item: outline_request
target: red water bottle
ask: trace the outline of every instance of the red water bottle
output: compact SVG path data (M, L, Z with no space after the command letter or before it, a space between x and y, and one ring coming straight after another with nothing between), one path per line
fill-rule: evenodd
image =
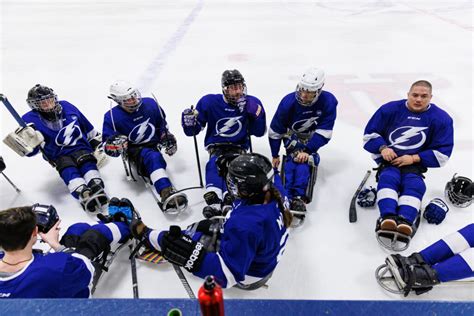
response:
M214 276L206 276L205 281L198 291L198 299L200 304L201 312L203 316L224 316L224 304L222 288L216 283Z

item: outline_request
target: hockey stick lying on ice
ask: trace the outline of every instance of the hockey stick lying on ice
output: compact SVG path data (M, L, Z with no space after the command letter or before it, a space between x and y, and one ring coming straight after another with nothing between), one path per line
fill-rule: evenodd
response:
M367 181L371 173L371 170L367 170L367 171L362 181L357 189L354 194L351 201L349 209L349 223L353 223L357 221L357 217L356 202L357 197Z
M4 177L16 191L18 193L22 192L21 191L8 177L3 173L5 172L1 172L1 173Z
M145 248L141 253L139 251L135 251L137 259L148 262L156 264L168 263L168 261L163 257L159 251L148 249ZM179 266L172 264L173 267L184 288L188 295L192 299L196 299L196 297L184 274Z

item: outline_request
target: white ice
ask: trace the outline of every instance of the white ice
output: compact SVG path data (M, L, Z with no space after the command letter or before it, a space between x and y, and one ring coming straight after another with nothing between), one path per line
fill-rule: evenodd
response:
M351 197L367 169L374 167L369 154L362 149L363 127L377 107L388 101L404 98L411 82L423 78L433 82L433 101L451 114L455 123L455 148L449 163L443 168L429 170L426 180L428 188L423 205L435 197L443 197L445 183L456 173L473 178L473 95L472 4L471 0L433 1L369 1L277 1L181 0L165 1L143 0L1 0L1 90L21 114L29 110L25 101L27 92L36 82L52 87L60 97L78 106L97 128L101 129L103 113L109 109L108 88L115 79L125 79L138 84L145 96L154 93L166 111L171 131L178 137L179 149L175 157L168 159L168 170L176 187L181 188L198 184L193 139L185 136L180 126L180 113L206 93L220 93L220 76L223 70L238 68L246 78L249 93L260 98L265 106L269 123L281 98L294 89L300 75L310 65L326 69L327 79L325 89L335 94L339 101L338 114L332 141L320 151L322 159L313 202L304 226L292 231L286 251L267 287L250 293L231 288L224 293L227 298L384 300L402 298L383 291L375 281L374 272L388 254L375 242L374 229L377 209L358 209L359 221L353 225L348 222L348 208ZM0 149L7 163L6 173L23 192L17 194L4 179L0 179L0 209L37 202L54 204L62 217L62 231L75 222L93 220L70 195L55 170L39 157L21 158L3 144ZM121 160L109 158L108 163L101 171L110 196L129 197L141 212L147 225L164 230L172 224L184 225L200 219L203 205L202 190L189 191L190 211L177 218L164 216L143 184L126 182ZM138 262L139 296L146 298L188 297L169 264L155 265ZM406 254L418 250L473 221L473 208L461 209L452 207L445 221L437 227L424 221ZM130 266L125 250L99 285L96 298L132 298ZM448 285L437 287L426 295L408 297L417 300L474 300L473 285ZM18 126L5 108L0 111L2 138ZM253 139L254 150L269 155L267 136ZM198 138L202 167L207 160L201 134ZM191 286L196 292L203 281L187 273Z

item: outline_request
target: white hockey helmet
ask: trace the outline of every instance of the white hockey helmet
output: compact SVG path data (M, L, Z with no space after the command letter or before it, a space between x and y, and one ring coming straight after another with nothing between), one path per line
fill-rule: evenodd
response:
M310 106L316 102L321 92L324 85L325 79L325 75L324 71L320 68L312 67L305 71L298 84L296 88L296 98L299 103L304 106Z
M110 87L110 94L109 98L110 98L119 104L122 108L128 112L133 112L137 110L141 104L142 100L140 92L128 82L120 80L114 82Z

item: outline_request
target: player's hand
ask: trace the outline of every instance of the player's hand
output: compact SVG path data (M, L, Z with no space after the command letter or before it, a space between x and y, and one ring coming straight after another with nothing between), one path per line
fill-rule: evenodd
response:
M113 157L117 157L124 153L127 150L128 146L128 140L127 136L123 135L115 135L110 137L106 140L106 142L104 148L106 154Z
M272 164L273 168L278 168L280 164L280 158L278 155L277 157L273 157L272 160Z
M414 159L413 155L404 155L394 159L391 161L392 165L399 167L401 167L411 165L414 163Z
M397 155L393 149L386 147L381 152L381 154L384 160L389 162L398 157L397 156Z
M190 108L186 108L182 113L182 126L185 127L195 127L197 124L197 116L198 112L194 109Z
M304 152L300 151L302 152L298 152L298 153L293 160L298 163L306 163L308 161L309 155L308 153Z
M53 248L55 250L56 250L61 247L60 243L59 242L59 233L60 229L59 225L61 222L61 220L58 220L56 224L46 233L39 233L39 235L43 241Z
M161 135L160 143L165 149L165 153L170 156L174 155L176 153L177 149L177 141L175 136L171 133L167 131Z
M254 118L255 119L259 117L263 112L263 110L262 105L255 101L256 100L246 98L245 105L246 110L250 117Z

